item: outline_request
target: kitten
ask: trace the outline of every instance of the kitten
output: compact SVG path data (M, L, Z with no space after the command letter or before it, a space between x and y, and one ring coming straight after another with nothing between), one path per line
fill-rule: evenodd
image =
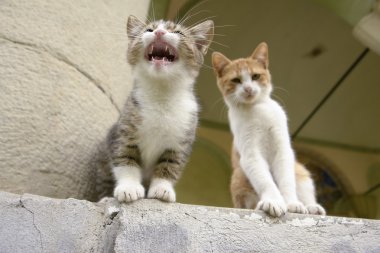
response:
M228 107L228 113L231 130L234 135L232 157L232 164L234 168L231 184L231 191L235 207L246 208L254 208L265 211L273 216L280 216L288 212L319 214L325 214L324 209L316 203L314 185L309 173L303 166L295 161L295 157L289 137L286 114L279 104L270 97L272 90L271 77L268 68L268 46L261 42L250 57L244 59L230 60L220 53L214 52L212 56L212 62L217 79L218 86Z
M160 199L169 202L175 202L176 198L173 186L179 178L190 154L195 135L198 119L198 106L193 91L193 87L208 48L213 37L214 21L208 20L189 28L169 21L160 20L146 24L140 21L135 16L130 16L127 25L127 31L129 42L127 57L134 75L134 85L118 121L111 130L108 137L109 154L113 173L116 183L113 196L120 202L130 202L145 197L147 187L147 197Z

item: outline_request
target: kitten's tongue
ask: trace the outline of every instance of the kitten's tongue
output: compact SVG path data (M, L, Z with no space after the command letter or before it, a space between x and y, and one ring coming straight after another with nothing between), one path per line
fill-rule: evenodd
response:
M177 59L177 54L175 48L170 45L170 44L160 41L155 41L147 47L145 54L145 58L149 61L155 64L160 65L167 65L171 63Z
M170 61L164 56L165 57L156 56L152 56L152 61Z

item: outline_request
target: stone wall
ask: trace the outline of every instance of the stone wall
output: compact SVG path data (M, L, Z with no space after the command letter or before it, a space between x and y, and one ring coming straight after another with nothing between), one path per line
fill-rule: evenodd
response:
M104 139L110 126L117 120L120 110L128 94L131 84L130 69L126 62L127 37L126 32L126 21L130 13L143 19L148 11L149 0L68 0L62 1L30 0L1 0L0 5L0 169L0 189L16 193L32 193L40 195L62 198L75 197L75 198L96 199L95 185L97 174L91 163L97 155L99 143Z
M288 214L279 219L268 217L264 213L248 210L186 205L177 203L169 204L154 200L142 200L129 204L119 205L112 197L97 203L73 199L54 199L27 194L21 195L0 192L0 252L166 252L356 252L380 252L380 221L337 217L327 217L292 214Z

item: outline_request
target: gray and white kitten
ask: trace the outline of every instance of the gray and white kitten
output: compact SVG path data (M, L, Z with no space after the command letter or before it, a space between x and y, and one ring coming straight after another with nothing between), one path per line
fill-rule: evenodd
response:
M168 21L161 20L146 24L140 21L135 16L130 16L127 25L127 31L129 42L127 57L134 73L134 85L118 121L111 130L108 137L108 147L112 170L116 183L113 196L120 202L130 202L144 197L160 199L169 202L175 202L176 196L173 186L180 177L190 154L195 135L198 119L198 106L193 91L193 87L208 48L213 37L214 22L209 20L190 28Z

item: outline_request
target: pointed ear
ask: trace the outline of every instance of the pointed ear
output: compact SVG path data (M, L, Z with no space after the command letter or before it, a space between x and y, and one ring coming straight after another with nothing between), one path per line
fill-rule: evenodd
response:
M214 52L212 55L212 63L214 70L218 77L220 77L222 74L223 69L231 62L227 57L222 54L218 52Z
M145 28L145 24L139 20L139 19L132 15L131 14L128 18L127 25L127 32L128 38L132 40L133 39L140 35L143 28L144 26Z
M214 32L214 24L212 20L207 20L195 26L190 28L190 32L194 37L197 48L201 51L204 56L207 52L208 48L213 38Z
M268 47L266 43L264 42L263 42L259 44L254 51L251 56L251 58L255 59L262 63L263 63L264 67L267 69L269 65L268 52Z

